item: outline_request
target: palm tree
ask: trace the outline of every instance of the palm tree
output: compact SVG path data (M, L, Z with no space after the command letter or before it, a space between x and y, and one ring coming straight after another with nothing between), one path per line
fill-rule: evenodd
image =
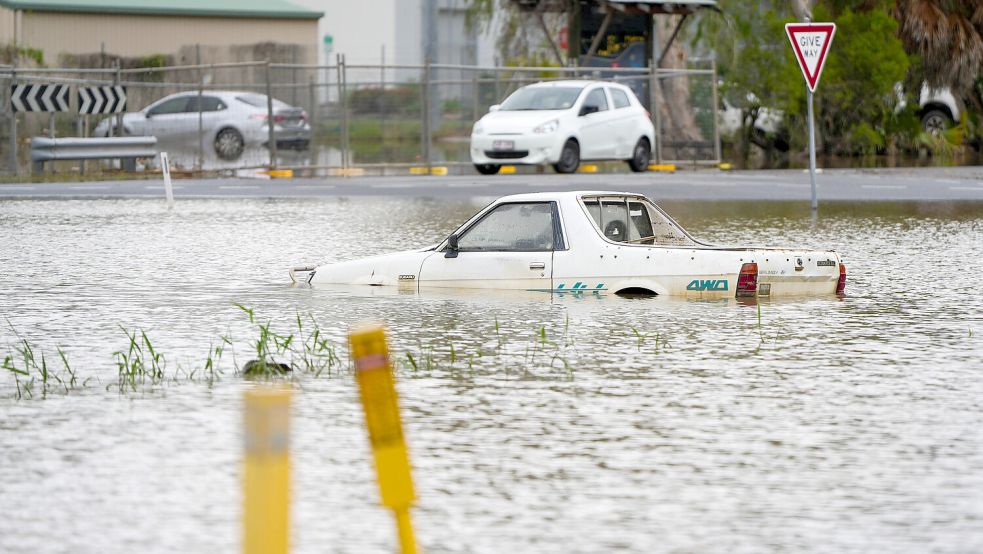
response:
M973 93L983 64L983 4L977 0L898 0L892 12L899 23L898 35L909 55L918 55L922 60L925 83L934 88L950 88L956 96L970 97L979 107L979 98Z

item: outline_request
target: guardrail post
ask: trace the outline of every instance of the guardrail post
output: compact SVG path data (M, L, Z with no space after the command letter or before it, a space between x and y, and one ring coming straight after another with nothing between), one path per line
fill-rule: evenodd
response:
M271 63L268 58L265 63L265 82L267 101L267 115L268 137L269 165L271 169L275 169L277 162L277 147L275 138L272 87Z
M658 93L660 86L658 79L658 66L650 62L649 68L650 72L650 112L652 116L655 130L655 142L654 155L656 164L662 164L662 148L663 142L662 138L661 119L659 100L660 96Z

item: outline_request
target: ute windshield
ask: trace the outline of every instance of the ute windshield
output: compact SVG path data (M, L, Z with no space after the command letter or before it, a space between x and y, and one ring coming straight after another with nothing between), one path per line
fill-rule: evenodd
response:
M563 110L571 108L584 88L580 87L571 87L549 86L547 87L526 87L515 92L506 99L501 105L500 110L505 111L546 110Z

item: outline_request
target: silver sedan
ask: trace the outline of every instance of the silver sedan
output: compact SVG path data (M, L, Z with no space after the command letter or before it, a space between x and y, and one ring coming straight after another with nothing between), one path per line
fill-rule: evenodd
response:
M240 157L247 145L268 145L269 139L267 95L250 92L224 91L209 91L202 93L195 91L166 96L138 112L123 114L123 135L138 136L155 136L162 142L193 144L199 131L199 112L201 123L203 146L211 144L217 156L223 160L234 160ZM273 111L274 135L278 148L306 149L310 144L311 130L304 110L273 99ZM106 136L112 124L116 136L115 117L100 122L92 133L96 136Z

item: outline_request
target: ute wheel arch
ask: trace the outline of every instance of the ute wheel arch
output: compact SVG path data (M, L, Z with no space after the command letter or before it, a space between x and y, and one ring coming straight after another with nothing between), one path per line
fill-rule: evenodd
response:
M616 295L631 298L654 297L659 295L654 291L644 287L633 286L624 288L615 292Z

